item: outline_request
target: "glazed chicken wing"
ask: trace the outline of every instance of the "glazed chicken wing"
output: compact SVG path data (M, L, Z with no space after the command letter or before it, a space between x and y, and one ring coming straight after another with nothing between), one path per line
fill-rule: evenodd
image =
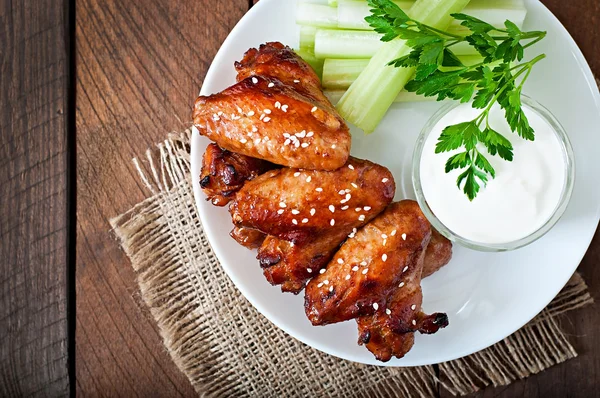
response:
M238 227L252 228L269 235L259 249L258 258L268 280L274 284L281 284L284 291L299 292L304 286L307 279L314 275L325 265L339 245L347 236L373 218L391 202L395 192L395 185L390 172L384 167L365 160L351 158L345 166L335 171L316 171L292 169L281 169L268 172L247 183L236 195L230 207L233 222Z
M423 265L422 278L426 278L436 272L441 268L449 263L452 257L452 243L446 238L433 228L430 242L425 253L425 257Z
M232 231L230 232L230 236L235 240L241 245L247 248L251 249L255 249L261 246L266 238L266 234L258 230L250 228L240 227L234 227Z
M253 158L225 150L213 143L208 146L203 156L202 168L200 178L200 185L208 200L217 206L224 206L232 199L234 194L240 189L247 180L251 180L269 170L276 168L274 164L258 159Z
M417 268L420 276L424 253L431 236L431 227L415 201L402 201L391 204L385 211L356 233L353 238L347 240L329 263L324 273L314 278L306 287L305 298L305 310L310 321L315 325L322 325L339 322L374 313L377 308L384 310L387 304L387 299L405 277L413 274Z
M221 92L208 96L201 96L196 100L193 117L194 124L201 133L225 149L285 166L315 170L334 170L345 164L349 155L351 139L347 125L320 91L320 84L312 69L289 48L270 43L257 50L252 50L254 55L247 57L237 66L242 80ZM269 62L259 62L262 53L268 53ZM290 83L289 76L296 76Z

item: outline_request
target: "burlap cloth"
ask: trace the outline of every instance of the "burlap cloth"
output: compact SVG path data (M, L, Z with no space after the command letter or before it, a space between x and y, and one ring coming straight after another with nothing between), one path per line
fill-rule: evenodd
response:
M211 249L198 216L191 186L189 145L190 131L170 137L155 150L149 150L141 163L134 159L142 179L153 195L126 213L112 220L112 225L137 274L141 295L158 325L165 345L174 362L189 379L199 394L209 396L298 397L302 396L361 397L381 396L414 397L434 397L440 385L454 395L468 394L490 385L505 385L572 358L577 354L560 329L557 316L593 302L582 279L577 273L548 307L526 326L494 346L465 358L441 364L437 367L389 368L356 364L322 353L295 340L269 322L243 297L223 271Z

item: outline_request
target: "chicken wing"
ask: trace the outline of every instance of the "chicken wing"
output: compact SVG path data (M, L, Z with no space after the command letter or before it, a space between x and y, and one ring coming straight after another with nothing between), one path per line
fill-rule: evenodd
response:
M288 168L270 171L245 184L241 190L236 193L235 198L230 207L230 212L235 225L257 229L267 234L299 244L309 240L320 234L329 234L338 229L349 230L347 234L358 225L363 224L383 210L391 201L395 192L395 183L389 170L384 167L368 161L351 157L345 166L333 171L323 171L292 169Z
M305 309L308 319L315 325L322 325L339 322L375 313L378 309L384 311L387 307L387 300L398 287L401 282L417 274L419 284L425 250L431 237L431 227L415 201L402 201L391 204L385 211L356 233L354 237L346 241L328 264L325 272L312 279L305 289Z
M222 92L208 96L201 96L196 100L193 116L194 124L201 133L227 150L286 166L315 170L334 170L345 164L349 156L351 141L349 130L344 121L320 91L319 80L310 67L290 49L280 44L269 43L258 50L251 50L241 63L237 64L240 81ZM296 76L291 82L289 76Z
M452 257L452 243L446 238L433 228L432 231L431 239L425 253L425 257L423 265L422 278L426 278L436 272L441 268L449 263Z
M224 206L229 203L233 196L243 185L247 180L251 180L271 169L277 168L277 166L263 160L253 158L225 150L213 143L208 146L203 156L202 168L200 178L200 185L208 200L217 206Z

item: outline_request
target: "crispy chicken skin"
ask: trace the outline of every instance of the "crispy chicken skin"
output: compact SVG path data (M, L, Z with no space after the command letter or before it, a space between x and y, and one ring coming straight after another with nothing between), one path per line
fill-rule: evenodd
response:
M237 64L240 82L216 94L198 97L194 107L193 120L200 133L215 142L224 149L285 166L315 170L334 170L345 164L349 156L351 141L349 130L344 121L322 93L318 79L310 67L290 49L278 43L270 43L257 50L250 50L242 62ZM295 76L290 84L290 76ZM263 58L269 62L260 62Z
M217 206L224 206L230 202L234 195L243 185L247 180L251 180L269 170L276 168L277 166L266 161L249 157L225 150L213 143L208 145L203 156L202 168L200 178L200 185L208 200Z
M234 225L257 229L267 234L299 244L307 241L318 235L329 234L340 229L352 231L355 226L363 224L383 210L391 201L395 192L395 184L391 173L387 168L365 160L350 158L345 166L333 171L302 170L287 168L270 171L245 184L243 188L235 194L235 198L230 207L230 211Z
M446 238L433 228L430 242L425 253L425 257L423 265L422 278L426 278L436 272L441 268L449 263L452 257L452 243Z
M307 317L315 325L322 325L339 322L374 313L376 307L385 310L387 301L402 280L417 270L420 276L424 253L431 236L431 227L415 201L400 201L392 204L381 214L356 233L356 236L346 241L327 266L325 273L318 275L306 286L305 299L305 309Z
M241 245L249 249L255 249L260 247L263 243L266 237L264 233L255 229L240 227L234 227L232 231L230 232L230 236L235 240Z

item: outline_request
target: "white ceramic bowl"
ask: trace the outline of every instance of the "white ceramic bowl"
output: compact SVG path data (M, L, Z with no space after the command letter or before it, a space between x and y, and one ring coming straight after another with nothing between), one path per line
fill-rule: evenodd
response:
M600 185L597 180L600 169L600 96L590 69L577 46L562 25L542 4L535 0L525 0L530 13L525 23L525 29L548 30L548 37L533 48L549 57L537 65L526 85L525 92L544 103L561 122L570 135L577 165L576 181L571 202L563 216L553 229L541 239L522 249L505 253L485 253L457 247L452 262L440 271L422 282L425 311L442 311L448 313L450 325L433 336L417 335L415 346L404 358L389 361L386 366L411 366L433 364L458 358L488 347L519 329L545 307L567 282L585 253L598 223L600 212ZM194 190L200 216L213 249L231 279L250 302L273 323L297 339L317 349L342 358L363 363L380 365L366 349L357 345L357 329L354 321L314 328L304 316L302 295L282 294L279 288L270 286L265 280L255 258L255 253L240 246L228 236L232 226L227 209L214 207L206 202L199 186L198 178L194 178ZM395 104L374 134L367 136L353 128L353 155L382 163L394 173L397 184L397 199L415 197L411 179L412 154L419 131L441 104L435 103ZM240 59L246 50L267 41L279 41L294 46L298 39L294 18L295 2L287 0L261 0L239 23L231 33L216 56L204 82L202 94L218 92L235 82L233 62ZM199 176L202 154L209 141L194 132L191 151L193 176Z

